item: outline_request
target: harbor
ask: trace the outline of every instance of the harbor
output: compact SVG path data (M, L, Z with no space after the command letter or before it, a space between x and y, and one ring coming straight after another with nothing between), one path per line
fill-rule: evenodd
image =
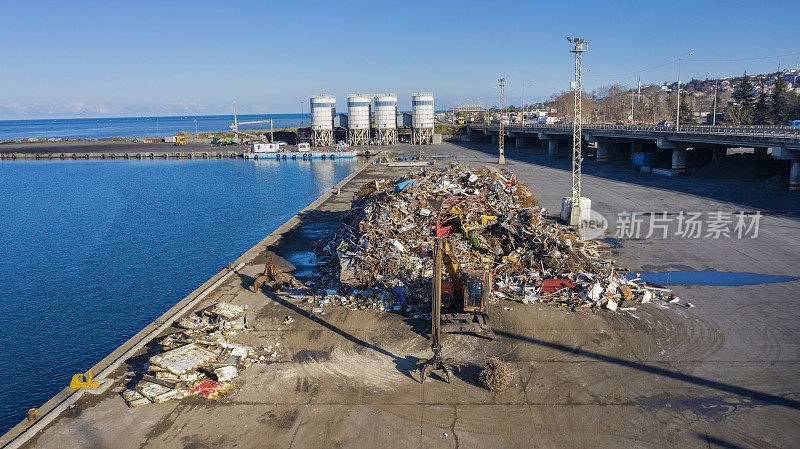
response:
M372 158L206 282L92 368L99 389L66 389L1 438L2 447L141 447L229 446L272 447L392 446L404 434L403 446L426 447L490 446L551 447L642 445L699 446L711 442L752 446L789 446L800 437L795 427L800 405L794 393L800 385L793 374L800 361L794 342L800 329L789 312L799 280L738 286L676 285L669 287L696 307L687 308L668 303L636 310L595 313L501 299L489 306L495 340L448 333L442 340L442 353L462 363L450 384L436 378L420 383L416 363L430 355L426 318L385 311L324 306L324 314L314 310L318 305L299 300L294 291L252 290L253 281L271 261L278 271L314 279L314 246L332 240L362 186L380 179L395 180L430 163L444 168L456 163L475 170L496 162L496 146L477 142L431 146L397 145ZM634 271L704 270L796 276L789 261L798 259L800 248L793 237L798 209L777 192L763 192L731 181L660 177L589 163L584 168L584 185L592 192L594 209L609 218L624 210L681 210L763 211L759 238L738 240L685 239L673 234L662 240L623 239L615 249L614 260ZM232 381L237 386L217 401L199 397L129 408L121 396L163 336L174 332L176 322L223 301L244 308L248 329L236 337L256 348L270 347L264 361L253 363ZM556 212L569 183L568 160L548 158L546 150L506 149L506 169L531 187L541 206ZM493 394L476 380L482 364L491 355L499 355L511 365L514 379L506 390Z

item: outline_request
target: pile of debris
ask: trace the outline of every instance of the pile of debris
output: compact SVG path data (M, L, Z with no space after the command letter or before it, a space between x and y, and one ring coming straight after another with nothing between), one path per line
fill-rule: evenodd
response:
M660 298L675 302L669 290L643 282L601 256L608 252L609 243L581 239L576 228L565 226L548 216L527 185L517 182L513 173L490 167L477 170L454 165L450 167L429 167L409 173L396 180L379 179L366 184L354 197L352 207L334 241L317 249L326 269L319 270L322 281L315 286L323 288L321 304L339 304L352 309L424 311L429 300L433 273L432 248L436 238L446 238L461 268L490 270L494 281L493 296L523 302L547 302L574 309L615 309Z
M256 360L255 349L232 342L228 339L239 330L245 330L245 307L225 302L219 302L208 308L178 321L176 325L184 330L164 336L160 342L161 352L151 357L144 367L144 372L139 376L134 388L122 392L122 396L130 407L134 407L151 403L159 403L195 395L210 398L217 398L235 386L230 381L238 376L240 370L245 368Z

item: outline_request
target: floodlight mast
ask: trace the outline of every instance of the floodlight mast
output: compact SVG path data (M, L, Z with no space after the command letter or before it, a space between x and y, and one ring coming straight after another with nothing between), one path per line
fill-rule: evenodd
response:
M498 141L498 147L499 153L498 164L502 165L505 164L504 151L504 125L503 121L505 105L504 107L504 88L506 84L505 78L499 78L498 81L500 89L500 119Z
M567 37L567 39L572 45L571 52L575 54L575 69L574 80L571 86L574 92L573 142L572 157L572 188L571 193L573 206L579 204L581 193L581 165L582 159L581 150L582 136L581 138L582 115L582 53L588 51L588 44L591 42L580 38L573 38Z

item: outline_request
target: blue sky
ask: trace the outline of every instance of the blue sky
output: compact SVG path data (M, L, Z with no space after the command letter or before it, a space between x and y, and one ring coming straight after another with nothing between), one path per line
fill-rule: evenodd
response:
M584 79L585 89L627 80L634 85L640 73L644 84L676 79L676 58L694 50L696 55L682 62L682 79L706 77L706 70L720 76L773 71L800 62L800 41L797 34L800 5L797 1L726 2L608 2L380 1L300 1L176 2L1 1L4 19L0 32L0 119L230 113L234 99L243 113L282 113L308 110L308 96L319 93L335 94L342 110L346 93L398 93L400 108L409 108L411 92L434 91L438 108L460 103L498 104L497 77L506 76L508 102L520 104L524 81L526 101L546 99L555 91L568 89L572 73L572 59L565 36L578 36L592 40L583 65L592 69Z

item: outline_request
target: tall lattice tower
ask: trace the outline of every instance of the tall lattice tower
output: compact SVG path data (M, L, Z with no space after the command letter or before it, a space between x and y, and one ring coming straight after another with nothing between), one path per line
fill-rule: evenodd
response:
M505 164L504 151L504 125L503 121L504 117L504 89L506 82L505 78L501 78L498 80L500 88L500 120L498 141L499 149L499 155L498 164Z
M581 130L582 122L582 54L588 50L589 41L579 38L566 38L572 45L571 51L575 56L575 70L574 79L571 85L574 95L573 139L572 158L572 185L570 197L563 198L562 205L561 218L572 226L581 226L584 221L588 221L591 208L591 201L581 196L581 170L582 156L581 152L582 142Z
M577 204L581 196L581 167L582 157L581 152L582 138L581 134L582 116L582 53L587 52L589 42L579 38L571 38L567 37L568 41L572 43L573 47L571 51L575 56L575 69L574 80L571 86L574 92L573 142L572 157L572 193L573 204Z

